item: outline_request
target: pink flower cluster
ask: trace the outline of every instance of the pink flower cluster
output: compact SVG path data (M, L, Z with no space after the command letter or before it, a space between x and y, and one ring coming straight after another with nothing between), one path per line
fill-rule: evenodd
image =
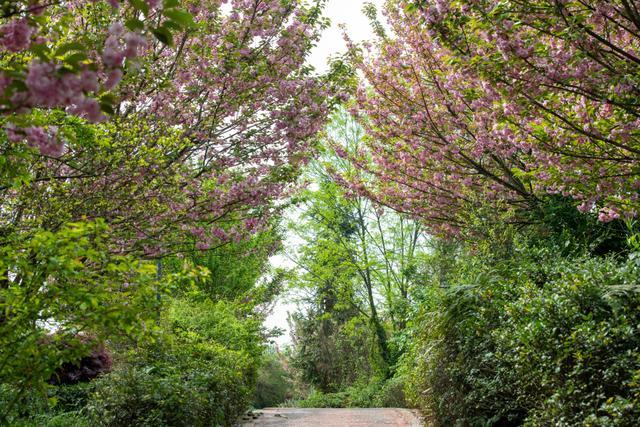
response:
M26 19L15 19L4 25L0 26L0 47L10 52L20 52L29 48L34 30L28 23Z
M43 155L54 157L57 157L61 155L63 150L63 145L56 140L57 128L53 126L49 126L46 131L40 127L30 127L25 129L25 132L28 143L33 146L38 148Z
M317 77L304 66L306 56L320 29L306 15L310 11L294 2L289 8L279 0L231 0L230 9L220 7L222 0L194 2L189 10L199 24L184 40L176 38L177 49L149 44L143 47L140 39L130 38L122 27L112 25L102 58L116 80L121 77L117 72L128 56L145 48L150 54L144 64L144 78L136 82L136 88L127 99L126 107L137 126L144 124L144 133L133 141L119 141L128 155L100 164L105 171L99 177L80 180L64 196L79 200L98 198L108 201L103 204L92 203L90 215L117 219L113 227L119 245L151 257L183 250L205 250L258 233L268 226L270 218L282 209L278 201L294 190L295 168L304 164L310 153L314 134L326 123L334 88L328 80Z
M30 65L25 82L29 91L27 101L28 105L42 107L55 108L68 105L67 110L76 115L84 117L93 122L98 122L106 119L95 99L85 95L88 93L97 92L99 88L97 74L93 71L85 70L79 75L71 73L61 73L56 65L35 60Z
M640 204L636 183L640 181L640 135L636 131L640 125L640 109L632 102L640 93L640 85L634 84L640 53L640 38L621 23L635 19L621 8L603 6L599 0L587 1L592 7L577 9L535 0L535 6L517 2L496 21L490 12L503 6L496 1L427 2L421 14L406 12L409 1L393 0L385 12L394 37L378 41L369 57L352 48L353 58L368 82L358 90L354 111L370 134L367 156L350 155L362 173L375 177L363 190L380 202L419 216L440 229L454 230L465 224L468 208L488 203L501 211L514 212L534 205L546 193L572 197L583 212L597 212L602 222L638 215ZM590 24L583 29L568 26L567 17Z
M60 66L53 63L47 63L35 60L30 64L25 82L29 91L29 97L25 100L27 105L40 107L57 108L66 106L70 113L83 117L92 122L99 122L106 119L96 99L90 95L100 92L98 72L86 69L78 74L61 71ZM104 83L104 88L109 91L116 86L124 75L121 69L125 58L132 59L137 57L146 43L144 37L137 33L125 31L123 25L119 23L113 23L109 29L109 36L106 41L102 56L103 62L108 71Z
M87 60L62 64L40 58L24 65L24 76L10 75L26 85L14 84L0 72L0 88L7 89L12 114L34 108L64 109L94 122L105 119L96 100L120 83L127 61L145 54L139 78L121 88L123 115L110 126L97 126L101 139L110 143L85 149L79 145L65 149L60 143L67 130L48 126L7 126L6 131L11 141L32 146L46 156L65 155L64 161L41 160L38 167L49 168L51 175L66 177L62 186L40 181L33 189L36 195L67 211L62 214L68 218L103 217L111 227L113 247L148 257L194 250L206 250L259 233L283 207L279 200L295 190L296 168L304 164L311 153L313 137L326 121L335 87L331 80L319 77L304 66L309 50L319 35L320 24L312 19L314 13L300 2L283 2L279 0L209 0L189 3L190 10L199 25L185 36L178 31L173 33L177 48L146 41L140 34L130 32L118 23L103 27L111 18L106 14L84 25L105 38L104 48L85 50ZM53 20L80 16L56 6ZM71 7L95 7L89 2L67 2ZM77 28L73 28L60 39L73 40ZM57 34L44 34L52 39L48 45L58 47ZM150 9L162 7L158 0L148 2ZM29 117L18 117L14 122L24 124ZM165 19L166 15L151 13L154 18ZM99 13L120 13L100 8ZM38 28L36 34L45 33L45 27ZM111 0L112 7L124 3ZM63 57L75 56L73 50Z
M19 129L14 125L10 123L5 127L10 142L20 142L25 139L29 145L39 150L42 155L53 157L57 157L61 155L63 151L63 144L57 140L58 127L52 126L48 126L46 130L44 128L36 126L32 126L25 129Z
M148 6L150 10L154 10L158 8L161 4L161 0L146 0L147 6ZM121 0L107 0L107 3L116 9L120 7Z
M102 67L85 66L74 72L64 63L54 59L46 60L39 57L23 65L23 76L15 75L15 67L11 67L11 77L0 70L0 99L5 113L26 113L32 108L64 109L71 114L85 118L92 123L101 122L107 118L96 98L103 92L113 90L123 78L123 68L125 59L131 60L142 54L146 46L146 39L139 33L127 31L121 23L116 22L110 25L104 47L101 53L88 51L83 53L93 59L102 58ZM0 51L23 52L37 45L41 46L54 40L45 40L50 34L39 34L47 30L46 26L36 27L36 22L18 16L0 27ZM60 152L60 145L51 143L55 133L50 130L41 129L37 133L35 127L24 129L23 135L28 135L30 144L39 147L44 154L53 155ZM151 0L147 3L151 9L159 8L160 2L156 0ZM21 89L21 85L10 85L16 82L24 82L25 90ZM37 9L36 13L42 14L46 7ZM50 20L54 21L59 15L52 15ZM111 2L114 7L120 2ZM77 6L70 3L70 7Z
M139 54L141 49L146 46L146 39L141 35L134 32L126 31L123 25L119 22L111 25L109 29L109 35L106 40L102 55L102 59L105 66L109 68L116 69L122 67L125 59L135 59Z

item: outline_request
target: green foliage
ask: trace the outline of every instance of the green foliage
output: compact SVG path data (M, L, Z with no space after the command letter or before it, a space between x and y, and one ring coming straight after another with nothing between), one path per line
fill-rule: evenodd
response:
M290 373L285 369L284 362L285 364L284 356L274 349L270 348L265 353L258 374L255 393L253 402L253 406L257 408L273 407L282 404L291 396L293 384Z
M182 271L186 260L191 264L208 270L207 275L196 282L197 287L201 293L214 300L220 299L235 300L251 294L253 303L259 303L258 297L264 297L269 300L273 295L258 295L256 287L260 280L269 273L268 259L280 244L280 235L274 225L266 231L257 234L239 242L222 246L214 250L190 253L184 258L170 258L163 261L163 268L168 272L176 273Z
M536 223L538 232L533 234L532 238L536 240L544 239L548 243L556 246L564 255L568 255L572 252L586 249L591 254L602 256L612 254L628 253L628 246L625 241L628 229L623 220L615 220L607 223L599 221L595 213L584 214L575 209L574 201L569 198L556 195L545 197L538 202L537 210L529 213L530 219Z
M30 427L42 426L53 427L82 427L91 425L90 420L80 411L88 399L93 387L91 383L81 383L74 385L68 385L48 388L45 400L38 394L25 396L9 415L10 425ZM0 385L0 408L9 408L14 397L19 391L14 386L6 385Z
M9 236L10 243L0 248L0 383L12 385L16 391L13 401L8 403L0 417L12 417L13 409L28 394L46 396L46 383L57 368L66 363L75 362L90 352L94 344L83 339L85 333L95 334L101 341L108 336L136 340L146 337L153 328L153 314L156 307L155 293L158 286L155 282L155 269L152 265L124 256L117 256L110 253L105 241L109 231L102 221L65 224L57 232L37 231L30 238Z
M429 413L440 425L468 424L474 425L635 425L640 415L638 377L640 366L640 340L637 333L640 317L639 264L635 255L626 260L597 258L580 255L557 257L559 247L523 245L515 241L511 256L499 258L487 252L467 252L461 256L446 288L433 288L412 325L416 335L411 353L404 358L403 370L409 377L409 400Z
M328 393L323 393L313 388L306 398L288 403L296 407L311 408L347 408L351 407L356 408L379 407L407 407L404 395L404 379L400 377L395 377L388 380L383 380L375 378L370 380L361 380L345 388L338 392Z
M323 312L311 310L305 315L301 313L294 313L291 318L294 337L294 351L291 357L291 365L297 372L303 382L309 384L323 392L335 392L354 383L363 377L369 377L373 375L374 367L370 358L376 355L370 351L374 345L370 327L366 319L351 311L340 311L336 310ZM325 295L325 301L331 297Z
M302 194L300 221L291 224L290 228L305 244L295 253L296 274L294 285L307 291L311 296L304 301L304 307L292 317L295 349L292 365L300 371L303 379L323 392L336 392L364 377L368 379L375 375L390 379L399 356L405 350L402 337L410 311L410 296L417 284L417 273L425 241L421 231L421 225L407 217L389 210L340 186L335 177L353 172L353 167L343 157L333 152L358 152L365 132L344 110L339 110L333 117L327 132L324 151L318 160L308 167L308 176L318 184Z
M313 389L308 396L304 399L291 402L289 404L294 407L307 408L341 408L348 407L347 401L349 393L345 392L323 393L317 390Z
M404 376L396 375L382 384L380 390L376 395L374 402L374 406L381 407L389 407L402 408L409 407L405 394L406 380Z
M140 425L157 426L161 425L176 426L231 425L246 408L251 401L262 351L259 319L237 315L239 307L226 301L196 300L177 299L171 303L162 320L164 335L156 344L136 351L128 362L96 382L96 389L86 409L92 420L101 425L117 426Z
M149 308L147 314L148 323L139 326L149 334L150 339L134 341L121 339L115 326L103 329L107 344L114 354L115 366L113 371L91 382L67 386L43 386L40 393L27 393L19 400L15 399L18 385L5 385L0 394L0 402L5 409L11 401L14 409L9 415L12 422L19 425L165 425L169 426L230 425L250 404L253 398L266 335L262 329L261 305L268 303L279 287L277 277L265 283L258 278L266 269L268 247L274 243L274 238L264 239L258 236L256 241L242 243L223 251L229 258L199 256L186 260L168 259L160 263L146 264L151 281L144 289ZM248 267L237 262L239 255L250 244L254 259ZM215 279L222 289L217 293L205 262L215 259ZM77 350L64 360L75 361L82 355ZM126 294L129 304L137 304L132 294ZM163 287L158 287L157 280L161 270ZM102 331L97 324L90 331ZM126 279L133 280L135 276L128 274ZM59 245L65 240L57 239Z

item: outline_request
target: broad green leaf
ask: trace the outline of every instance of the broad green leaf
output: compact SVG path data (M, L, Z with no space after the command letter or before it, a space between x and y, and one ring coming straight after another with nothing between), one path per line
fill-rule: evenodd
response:
M140 11L146 16L148 16L149 12L149 7L145 0L129 0L130 4L136 9Z
M144 23L139 19L135 18L131 18L131 19L126 20L125 25L129 30L134 31L139 31L144 29Z
M55 54L57 56L61 56L69 52L74 51L85 52L86 48L82 43L75 41L77 42L73 42L65 43L60 46L56 49Z
M173 21L181 25L186 28L191 28L195 26L195 22L192 15L185 11L177 9L170 9L165 11L162 13Z
M159 27L153 30L152 31L154 36L162 43L171 46L173 45L173 37L170 31L165 27Z

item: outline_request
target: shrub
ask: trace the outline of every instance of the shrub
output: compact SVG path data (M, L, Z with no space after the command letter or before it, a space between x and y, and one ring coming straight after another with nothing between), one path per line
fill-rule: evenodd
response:
M221 401L210 406L205 396L208 390L205 379L196 377L197 373L187 373L191 378L183 378L177 373L166 373L159 375L148 369L133 368L114 372L99 381L95 395L87 409L92 419L101 425L125 426L129 425L152 426L172 426L205 425L205 420L210 420L215 425L224 424ZM215 384L221 386L226 384Z
M64 363L56 370L49 380L50 383L58 385L65 384L75 384L81 382L87 382L111 370L112 364L111 355L104 346L96 342L95 338L87 336L80 336L79 339L83 344L91 348L90 353L76 361L69 361ZM67 345L64 343L57 345Z
M90 396L94 389L94 383L90 382L83 382L72 385L64 385L56 387L52 390L52 395L54 396L56 404L54 408L58 411L69 412L76 412L82 410L89 400Z
M202 300L175 300L167 311L163 320L166 333L156 345L136 350L135 355L128 362L96 381L95 390L86 409L94 424L114 426L192 426L231 425L248 406L251 400L256 379L256 367L262 352L259 321L250 317L237 316L232 303L222 301L214 303L206 298Z
M361 381L338 392L328 393L323 393L317 390L313 389L305 399L291 402L291 406L310 408L331 408L394 407L406 407L406 402L404 394L404 378L399 377L395 377L388 380L373 379L369 381Z
M373 406L378 407L387 407L404 408L409 406L405 395L405 386L406 388L405 378L401 376L397 376L390 379L384 383L375 397Z
M411 402L420 406L441 425L469 424L478 425L636 425L640 416L640 389L638 382L640 366L640 295L638 259L633 257L626 261L586 257L558 258L552 249L515 246L513 258L489 262L478 255L470 256L461 263L449 289L433 291L431 304L414 322L417 339L409 356L405 358L403 372L409 372L409 397Z
M254 407L259 408L272 407L281 404L291 397L292 382L289 374L285 369L283 364L282 357L275 349L269 349L265 354L260 368L258 374L253 404Z
M348 407L347 401L348 399L348 392L323 393L317 390L313 389L305 399L293 402L291 406L294 406L304 408L343 408Z
M90 425L88 419L81 414L82 409L88 400L89 395L93 388L92 383L79 383L74 385L50 386L44 395L34 393L21 397L16 404L11 402L20 395L15 388L9 385L0 385L0 409L11 408L12 410L4 413L9 425L16 426L81 426Z

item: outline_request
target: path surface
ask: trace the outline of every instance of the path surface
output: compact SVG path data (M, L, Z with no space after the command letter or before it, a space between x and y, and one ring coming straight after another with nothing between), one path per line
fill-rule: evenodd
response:
M278 426L305 427L358 427L373 426L418 427L423 425L416 415L412 411L405 409L388 408L380 409L317 409L286 408L268 408L255 412L261 415L255 419L243 421L242 427Z

